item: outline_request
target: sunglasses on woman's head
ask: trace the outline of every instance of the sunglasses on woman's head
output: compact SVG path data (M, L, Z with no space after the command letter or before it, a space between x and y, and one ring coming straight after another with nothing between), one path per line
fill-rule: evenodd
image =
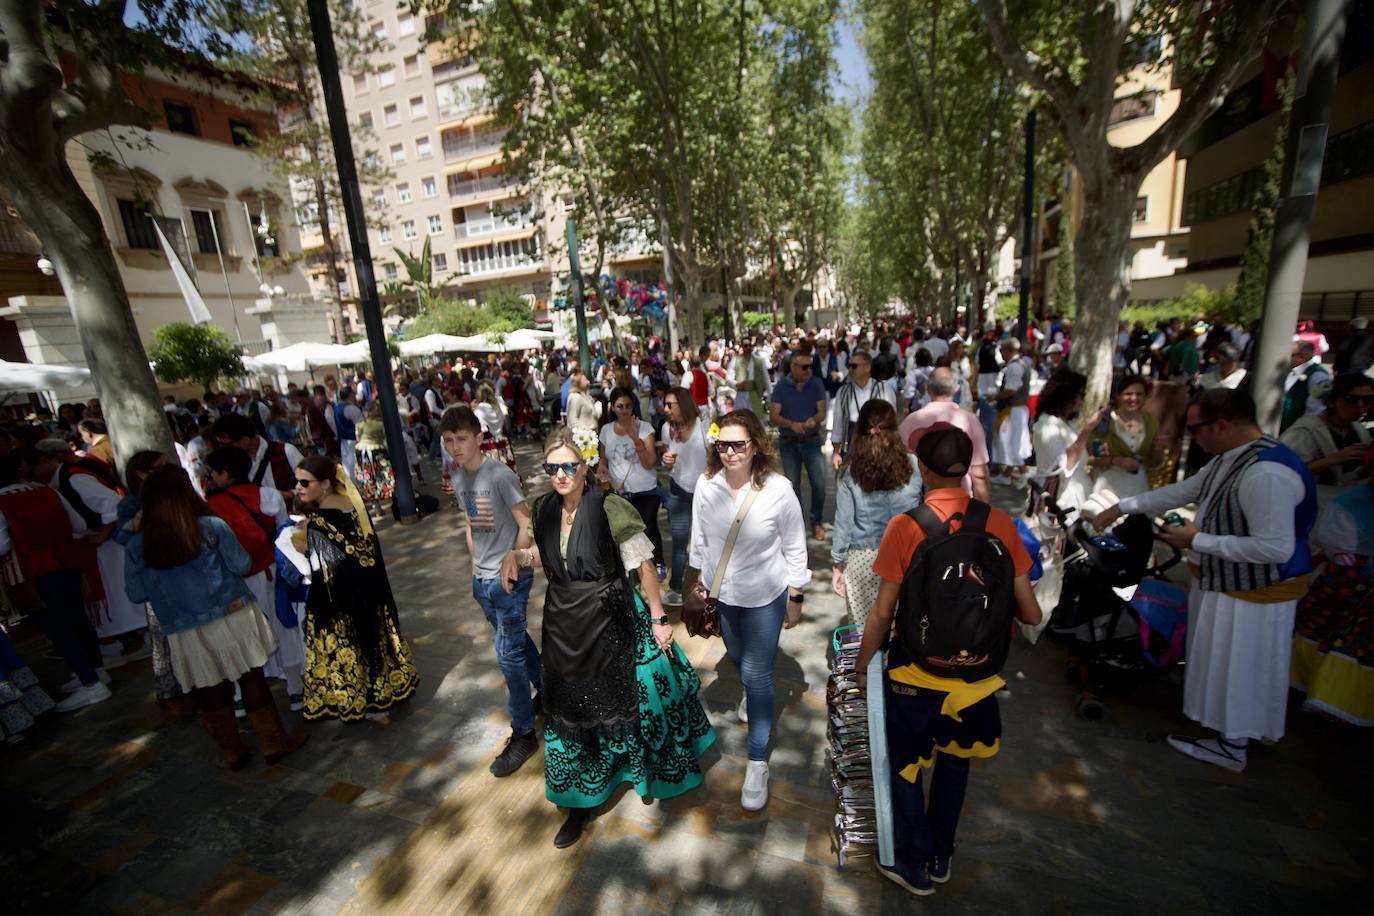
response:
M747 438L746 440L719 440L715 442L715 447L718 454L725 454L731 452L738 454L743 454L751 443Z
M570 477L575 475L582 462L578 461L571 462L551 463L547 462L543 464L543 469L547 476L552 477L559 473L566 477Z

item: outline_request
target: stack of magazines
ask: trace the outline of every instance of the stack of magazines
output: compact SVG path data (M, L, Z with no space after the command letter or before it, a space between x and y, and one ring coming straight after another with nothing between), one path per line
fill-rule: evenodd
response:
M828 734L832 781L836 798L835 843L839 864L843 867L849 858L876 855L878 843L867 702L858 684L857 661L863 628L850 626L836 630L833 639L834 653L831 673L827 684Z

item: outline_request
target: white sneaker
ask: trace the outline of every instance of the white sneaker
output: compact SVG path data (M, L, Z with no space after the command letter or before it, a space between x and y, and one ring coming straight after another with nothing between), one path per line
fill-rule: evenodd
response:
M746 773L741 795L741 804L744 809L750 811L760 811L768 802L768 792L769 764L765 761L758 761L750 760L747 764Z
M672 589L668 589L663 592L661 600L665 606L682 606L682 597L679 591Z
M75 676L60 687L61 692L65 694L71 694L82 687L82 683L79 676ZM108 685L111 681L109 674L103 668L96 671L100 683Z
M737 710L737 715L740 722L746 724L748 723L747 708L747 695L741 698L741 700Z
M105 669L111 669L120 667L128 663L141 660L150 657L152 649L144 643L134 650L124 653L122 649L112 652L106 651L106 647L102 646L102 657Z
M1222 742L1217 738L1196 738L1179 735L1171 735L1166 738L1168 744L1176 750L1194 759L1211 764L1235 773L1244 772L1247 760L1247 750L1245 746L1236 746Z
M92 686L81 686L68 697L57 704L55 709L59 712L68 712L111 699L112 693L106 685L98 682Z

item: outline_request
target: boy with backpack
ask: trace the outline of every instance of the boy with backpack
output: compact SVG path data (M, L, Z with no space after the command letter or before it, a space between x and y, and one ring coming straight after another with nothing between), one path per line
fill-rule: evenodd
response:
M533 580L533 570L523 569L510 593L503 589L500 577L503 558L515 547L517 536L529 526L530 510L517 475L500 459L487 459L482 449L483 427L475 413L465 405L454 405L444 412L437 429L443 445L456 465L452 479L456 502L467 518L465 534L472 565L472 594L495 631L494 646L499 667L506 681L512 732L507 744L489 767L494 777L510 776L539 749L533 718L539 713L540 655L527 629L527 602Z
M922 505L889 521L872 568L883 583L866 623L857 665L861 674L896 625L888 656L884 690L896 861L890 869L879 865L879 873L914 894L924 896L949 879L956 828L966 792L970 758L989 758L998 752L1001 727L996 691L1006 683L998 676L1009 650L1013 617L1027 624L1037 624L1042 616L1028 577L1032 563L1010 515L971 498L961 485L972 461L973 443L964 431L944 423L932 426L915 446L926 491ZM929 804L923 802L922 769L932 768Z

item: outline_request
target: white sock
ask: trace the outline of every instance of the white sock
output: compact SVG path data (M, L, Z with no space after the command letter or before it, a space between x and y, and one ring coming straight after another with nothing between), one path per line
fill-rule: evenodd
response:
M284 666L283 669L289 695L303 694L303 680L302 665L298 664L291 666Z

